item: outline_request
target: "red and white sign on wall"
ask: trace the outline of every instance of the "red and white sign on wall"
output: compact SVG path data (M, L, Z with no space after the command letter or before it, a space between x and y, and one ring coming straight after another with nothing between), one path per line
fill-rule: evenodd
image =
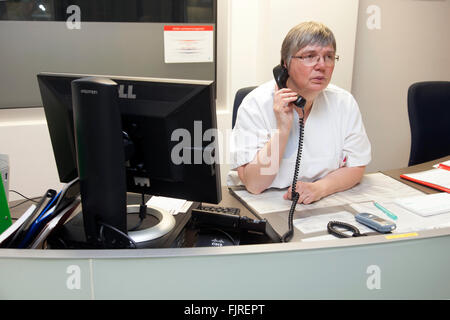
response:
M166 25L164 28L164 55L165 63L188 63L209 62L213 62L213 25Z

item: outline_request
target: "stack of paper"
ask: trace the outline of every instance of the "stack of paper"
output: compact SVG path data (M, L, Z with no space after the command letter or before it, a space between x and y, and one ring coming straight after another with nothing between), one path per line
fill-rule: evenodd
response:
M395 200L395 203L412 212L417 214L421 216L429 216L444 213L450 213L450 193L437 193L435 194L429 194L420 196L401 198Z

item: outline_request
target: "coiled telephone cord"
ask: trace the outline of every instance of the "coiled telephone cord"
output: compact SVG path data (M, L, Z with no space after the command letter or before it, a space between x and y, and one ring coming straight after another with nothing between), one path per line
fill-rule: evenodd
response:
M294 233L293 224L293 216L295 212L296 205L298 201L300 193L296 192L296 187L297 181L300 165L302 153L303 144L304 124L304 107L302 107L302 115L299 119L299 138L297 154L295 167L293 179L291 188L292 190L292 202L288 217L288 225L289 229L282 237L282 242L289 242L292 238Z

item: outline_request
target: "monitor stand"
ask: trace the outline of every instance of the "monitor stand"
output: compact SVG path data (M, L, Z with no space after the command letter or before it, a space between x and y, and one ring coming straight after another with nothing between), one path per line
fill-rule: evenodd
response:
M175 227L176 221L173 215L163 209L149 206L146 206L146 215L156 218L158 222L154 226L143 229L134 231L128 231L128 236L138 245L142 243L154 240L163 236L167 234ZM140 209L140 205L127 205L127 217L130 217L130 215L135 214L139 215Z
M174 216L161 208L147 207L147 217L143 221L142 225L136 231L128 231L128 235L136 244L136 248L163 248L178 247L182 246L184 241L183 232L184 228L190 219L191 215L190 210L186 213L179 213ZM47 240L48 248L51 249L101 249L87 242L84 228L83 215L81 211L57 231L52 233ZM127 205L127 224L128 228L135 226L139 219L139 205Z

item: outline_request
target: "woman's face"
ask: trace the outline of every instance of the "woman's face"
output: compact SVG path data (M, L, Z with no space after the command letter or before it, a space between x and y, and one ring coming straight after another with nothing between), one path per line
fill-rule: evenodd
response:
M335 51L332 45L330 45L323 47L319 45L308 45L297 52L292 58L288 69L289 73L288 85L295 91L302 95L308 96L315 95L327 87L331 79L335 63Z

